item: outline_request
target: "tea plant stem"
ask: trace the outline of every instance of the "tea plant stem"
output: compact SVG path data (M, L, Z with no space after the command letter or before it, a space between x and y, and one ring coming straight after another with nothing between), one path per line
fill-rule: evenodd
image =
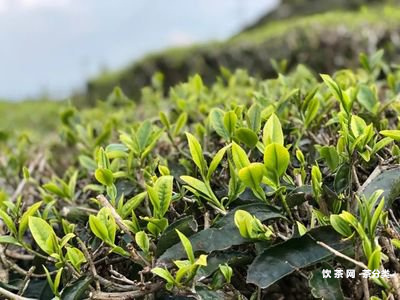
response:
M0 287L0 294L6 297L11 300L36 300L33 298L28 298L17 295L5 289Z
M90 254L84 242L77 236L76 237L76 238L88 263L89 263L90 271L95 280L96 290L99 291L100 291L100 284L97 278L97 271Z
M289 207L286 200L285 196L284 196L280 191L278 195L284 208L286 211L290 219L290 220L294 221L293 216Z
M368 279L366 278L361 278L361 281L363 289L364 298L365 300L369 300L370 298L369 288L368 283Z
M191 160L192 159L190 155L184 152L177 144L174 140L174 139L169 131L167 129L166 133L167 132L168 139L169 139L172 145L175 149L179 153L189 160Z
M27 288L30 282L31 277L36 268L35 266L32 266L28 271L26 276L25 277L22 285L18 293L18 295L23 295Z
M103 205L101 206L108 208L113 216L118 227L124 232L135 242L135 238L132 234L129 229L124 223L121 217L116 211L109 201L106 199L104 195L101 194L97 196L97 200ZM140 260L148 266L150 263L138 253L134 247L131 247L131 253L133 257L133 259L137 260L138 259Z
M352 171L353 175L352 173L357 189L358 190L361 186L361 185L359 181L356 169L354 165L352 167Z
M155 284L147 285L142 288L143 289L133 291L121 292L114 293L98 292L91 293L90 296L91 299L100 300L126 300L136 298L144 297L144 296L155 292L160 289L163 285L162 283L157 283Z
M400 299L400 289L399 276L400 275L396 274L391 278L391 280L395 294L396 294L397 299Z
M105 197L104 195L99 195L98 194L97 199L103 207L110 209L110 211L114 218L119 228L125 233L133 240L135 240L134 236L131 233L129 229L124 223L122 219L111 204Z
M6 256L4 250L4 248L1 244L0 247L0 262L6 267L13 270L18 273L24 276L27 276L28 272L19 266L15 263L8 260ZM31 274L31 277L38 278L45 278L46 276L46 274ZM55 274L56 272L57 271L53 271L49 273L51 274Z
M351 258L345 255L338 251L326 244L320 241L316 241L317 244L323 247L335 255L349 261L358 266L364 269L368 269L368 266L361 262Z
M6 249L5 251L5 255L13 259L24 260L32 260L36 257L34 255L24 254L9 250L10 249Z

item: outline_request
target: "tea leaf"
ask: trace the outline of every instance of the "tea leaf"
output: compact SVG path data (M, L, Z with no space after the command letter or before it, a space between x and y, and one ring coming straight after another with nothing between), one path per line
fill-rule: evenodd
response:
M269 118L264 127L263 132L263 142L265 146L267 146L273 143L283 146L284 144L283 132L282 129L281 124L277 116L273 113Z

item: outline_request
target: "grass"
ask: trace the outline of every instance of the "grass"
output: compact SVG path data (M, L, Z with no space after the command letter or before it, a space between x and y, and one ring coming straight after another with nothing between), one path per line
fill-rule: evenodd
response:
M48 133L55 131L60 118L59 119L59 114L63 107L67 104L64 102L48 100L28 100L26 101L17 102L5 101L0 101L0 112L1 116L0 121L0 130L11 132L27 132L42 136Z

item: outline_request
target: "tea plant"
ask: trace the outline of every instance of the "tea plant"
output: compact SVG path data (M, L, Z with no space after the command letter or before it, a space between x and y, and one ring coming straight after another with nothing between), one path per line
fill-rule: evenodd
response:
M289 74L279 74L275 79L261 80L250 77L244 69L233 72L223 69L214 84L207 86L198 75L174 87L164 97L156 84L143 90L143 102L133 103L118 87L105 101L90 109L65 108L60 116L59 137L37 144L30 142L29 137L5 135L1 140L0 169L0 255L1 273L0 294L8 298L67 299L130 299L136 297L150 299L173 296L221 299L276 299L296 294L299 298L350 299L394 299L400 296L397 275L361 280L362 268L388 275L399 272L400 227L398 220L400 137L398 123L399 113L400 72L383 61L383 51L370 56L361 54L359 69L338 70L335 74L316 76L304 66L299 66ZM322 270L356 269L356 279L340 278L322 279Z

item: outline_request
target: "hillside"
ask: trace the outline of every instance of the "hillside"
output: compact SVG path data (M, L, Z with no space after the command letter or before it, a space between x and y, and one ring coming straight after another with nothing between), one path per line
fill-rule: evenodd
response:
M246 68L252 75L264 78L274 77L277 73L269 60L274 59L278 61L286 59L288 69L300 63L306 64L317 72L330 72L336 69L346 67L352 68L357 64L359 52L372 52L379 48L383 48L390 59L398 57L399 51L397 34L400 26L400 9L396 7L374 7L370 9L365 8L360 11L337 11L302 17L296 17L285 20L270 22L253 30L241 34L227 41L208 43L186 48L171 49L149 55L128 67L113 73L104 74L89 81L87 85L87 98L90 104L97 99L104 99L116 85L120 86L128 96L138 100L141 88L152 83L152 77L155 72L159 71L164 74L163 86L164 90L193 74L198 73L203 77L205 83L211 83L220 72L219 67L223 66L229 69Z

